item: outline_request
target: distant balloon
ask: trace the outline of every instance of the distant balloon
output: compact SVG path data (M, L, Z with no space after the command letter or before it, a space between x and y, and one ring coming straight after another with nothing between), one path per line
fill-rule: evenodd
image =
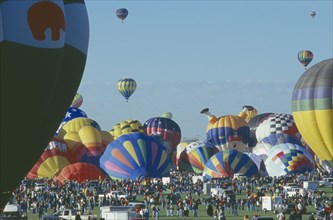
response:
M45 148L52 138L72 101L75 94L78 89L84 71L87 55L89 36L89 22L85 4L83 0L63 1L56 0L38 1L25 1L7 0L0 2L0 47L1 54L0 58L1 118L0 172L1 176L0 184L1 188L0 203L0 209L3 209L7 202L10 194L19 184L39 158ZM24 131L16 132L19 125L27 127ZM15 171L9 166L15 162Z
M124 20L128 15L128 10L125 8L119 8L121 9L117 9L116 12L117 17L123 22Z
M122 79L117 82L117 90L123 95L126 100L127 103L129 98L132 94L133 94L136 89L137 85L135 80L134 79L124 78L126 79Z
M82 105L83 101L83 98L81 94L77 93L76 94L72 102L71 107L78 108Z
M170 112L167 112L163 113L162 117L166 118L171 119L173 118L173 114Z
M313 57L313 53L311 51L307 50L304 50L300 51L297 55L297 57L300 63L303 64L304 67L306 68L311 61L312 61Z
M314 11L310 11L309 15L313 18L316 16L316 12Z
M292 97L292 105L293 115L297 126L303 138L317 156L324 161L321 163L333 164L333 95L333 59L332 58L320 62L314 65L303 73L297 82L294 89Z

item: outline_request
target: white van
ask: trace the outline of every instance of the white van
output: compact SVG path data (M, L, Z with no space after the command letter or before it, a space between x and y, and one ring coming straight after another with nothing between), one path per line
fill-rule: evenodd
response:
M19 205L15 204L7 204L4 209L2 214L1 215L0 219L4 219L27 220L27 213L24 213L20 207Z

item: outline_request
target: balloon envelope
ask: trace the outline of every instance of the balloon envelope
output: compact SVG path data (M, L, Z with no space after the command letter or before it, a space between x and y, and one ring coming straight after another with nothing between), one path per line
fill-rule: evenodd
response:
M177 145L180 143L181 137L181 130L179 126L176 122L171 119L166 118L162 117L154 117L149 119L145 122L143 126L144 129L144 133L148 135L155 135L159 136L162 140L163 142L167 142L170 148L170 153L172 153L177 150L176 149Z
M297 55L297 57L300 63L303 64L304 67L307 67L310 62L312 61L313 57L313 53L311 51L307 50L304 50L300 51Z
M81 183L87 180L99 180L104 179L105 175L101 169L96 166L91 164L78 162L78 163L71 164L63 168L61 171L54 179L64 185L65 181L76 181L80 183Z
M137 120L128 119L117 124L110 130L110 132L114 139L116 139L120 136L124 134L126 134L134 132L139 132L143 133L143 127L141 123Z
M167 149L154 138L141 133L130 133L119 136L118 139L109 144L100 159L100 166L109 176L113 178L137 180L147 177L161 177L169 175L171 164Z
M123 21L128 15L128 10L125 8L120 8L116 10L116 16Z
M280 144L273 147L267 154L268 158L265 161L266 168L269 176L282 176L292 174L299 174L303 173L312 172L315 167L315 163L312 157L308 151L302 146L295 144L287 143L283 143L285 144Z
M274 113L263 113L258 115L257 115L250 119L248 122L250 130L250 133L248 146L252 148L253 147L257 144L257 140L255 134L256 130L260 123L266 119L269 116Z
M183 151L180 156L178 166L179 166L179 170L184 170L200 174L204 171L204 168L206 163L210 158L212 156L216 153L219 152L219 149L215 147L211 146L209 146L201 145L189 151Z
M316 12L314 11L310 11L310 13L309 13L312 18L314 18L316 16Z
M10 192L16 188L29 170L36 162L56 131L72 100L79 86L85 65L88 46L89 34L88 16L84 2L80 0L68 1L24 1L9 0L0 2L0 23L1 29L0 34L1 62L1 147L0 172L3 178L0 179L1 192ZM20 133L20 139L25 142L15 141L19 135L15 132L18 124L25 125L30 128ZM2 193L0 200L0 209L7 203L8 193ZM15 173L7 166L14 161L20 161L20 165L15 167ZM22 106L26 107L23 115ZM39 138L32 138L37 134ZM20 102L16 101L19 96Z
M321 160L332 161L333 159L333 82L333 59L327 59L316 64L304 72L295 85L292 97L292 109L295 122L300 132L306 143L310 146L313 151Z
M272 134L276 139L278 134L285 134L290 136L299 140L301 139L301 136L294 121L293 116L288 114L273 114L268 117L262 122L260 124L257 128L256 131L256 138L258 142L263 140L263 139L268 137ZM273 140L272 138L268 138L268 140Z
M172 119L173 118L173 114L170 112L166 112L162 114L162 117L169 118L167 119Z
M119 93L121 93L126 100L127 102L129 98L135 91L137 86L135 79L124 78L126 79L120 79L117 83L117 89Z
M29 172L26 177L30 179L41 178L51 178L59 173L65 166L69 165L71 161L70 154L70 153L65 142L56 138L53 138L39 159Z
M217 147L221 150L236 149L243 152L247 149L247 144L249 140L249 134L250 132L248 124L244 118L234 115L227 115L217 118L214 116L209 120L209 124L207 130L207 134L206 132L207 137L206 141L210 141L213 146Z
M78 108L82 105L83 101L83 96L81 94L77 93L76 94L72 102L71 107Z
M236 150L225 150L219 152L215 154L209 159L205 165L204 174L205 178L211 178L232 177L236 173L243 173L245 176L250 177L255 176L259 176L259 173L257 165L253 161L248 155L240 152Z

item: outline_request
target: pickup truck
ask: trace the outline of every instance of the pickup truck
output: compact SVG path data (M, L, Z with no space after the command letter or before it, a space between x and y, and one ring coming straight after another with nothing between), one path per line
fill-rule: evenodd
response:
M59 211L53 214L48 215L44 215L42 218L42 220L58 220L62 219L63 220L75 220L76 215L78 214L77 210L69 209L64 209L66 210ZM84 220L96 220L98 219L97 215L80 215L81 219Z

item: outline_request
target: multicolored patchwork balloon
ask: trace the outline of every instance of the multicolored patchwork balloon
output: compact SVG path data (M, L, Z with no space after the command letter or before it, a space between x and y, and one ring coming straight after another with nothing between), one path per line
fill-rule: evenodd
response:
M315 169L315 164L314 160L311 155L306 149L305 147L295 144L287 143L283 143L285 144L280 144L275 146L267 153L268 157L265 161L265 165L269 176L282 176L290 174L300 174L304 173L311 172Z

